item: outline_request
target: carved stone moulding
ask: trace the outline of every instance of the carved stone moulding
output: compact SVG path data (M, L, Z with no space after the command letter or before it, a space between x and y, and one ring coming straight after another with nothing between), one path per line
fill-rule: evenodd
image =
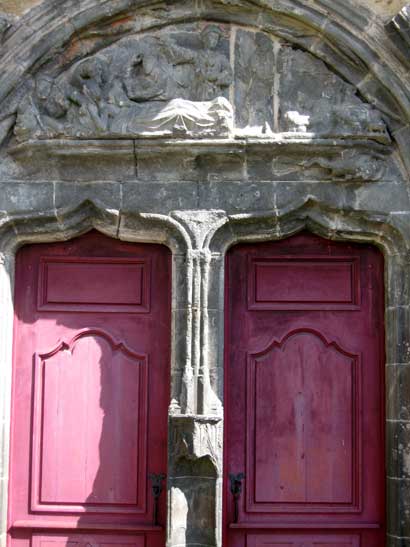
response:
M95 168L98 163L98 180L199 180L304 180L314 180L340 182L370 182L380 180L398 172L393 160L391 147L371 140L313 138L305 135L283 134L272 138L200 139L118 139L82 140L70 139L32 140L9 147L9 153L17 167L16 179L45 180L96 180Z
M222 438L222 418L218 416L192 415L186 414L175 414L170 416L170 453L173 464L177 466L173 471L173 475L178 474L179 460L190 461L195 461L207 457L215 468L214 472L215 476L219 473L221 466L220 458Z
M391 40L397 47L400 53L401 61L410 66L409 52L410 44L410 3L401 9L386 25L386 30Z

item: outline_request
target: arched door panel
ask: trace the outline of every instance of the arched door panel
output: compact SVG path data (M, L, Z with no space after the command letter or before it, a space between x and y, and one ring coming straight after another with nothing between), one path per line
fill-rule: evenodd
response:
M15 297L16 303L12 416L12 437L9 526L11 545L55 547L71 544L162 547L165 543L165 493L161 495L156 518L150 474L164 474L167 466L167 415L169 396L170 320L170 252L163 246L119 242L94 232L65 243L33 245L22 248L17 255Z
M227 261L227 316L225 450L225 544L234 547L270 545L283 546L343 545L369 547L384 546L384 388L383 261L379 251L369 246L334 243L306 233L280 242L236 246L230 251Z

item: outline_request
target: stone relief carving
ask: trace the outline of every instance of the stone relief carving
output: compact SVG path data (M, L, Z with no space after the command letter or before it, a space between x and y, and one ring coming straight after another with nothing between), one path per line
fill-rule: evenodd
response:
M103 52L78 62L66 73L55 80L41 74L33 84L32 92L20 106L15 134L20 141L29 138L50 138L64 136L83 138L94 136L168 136L176 134L191 136L223 136L231 132L233 115L231 104L226 97L228 88L232 81L232 72L226 52L219 49L223 39L223 29L219 26L211 24L203 27L199 33L189 32L175 32L165 36L151 35L123 40L117 45L107 48Z
M344 182L360 182L371 181L375 182L381 180L385 174L387 166L386 161L386 155L376 151L364 151L352 149L345 149L338 153L328 151L316 156L307 154L303 157L295 157L291 155L273 160L274 164L273 168L278 174L282 173L283 176L302 171L306 178L310 178L329 179Z
M220 471L221 463L219 459L222 443L221 418L217 417L185 415L171 416L171 427L170 450L172 456L172 460L176 463L181 459L193 461L206 457L210 459L217 470Z
M354 87L344 82L341 78L329 71L325 64L308 53L285 46L280 49L278 61L278 72L280 76L280 84L279 93L280 97L279 118L280 129L285 132L310 133L324 137L343 136L353 136L357 138L371 138L385 142L389 140L384 122L379 112L370 105L363 103L357 95Z
M332 157L313 158L301 164L307 168L314 167L318 167L327 171L332 179L347 181L364 181L368 180L377 181L382 179L386 169L386 163L379 157L368 155L363 155L359 157L357 153L350 151L338 158Z
M275 63L274 42L264 33L253 33L238 29L236 39L235 74L235 98L237 113L236 124L242 128L246 128L245 132L268 133L274 130L274 97Z
M40 73L31 83L30 91L19 104L15 135L20 142L32 139L74 138L217 137L234 138L247 137L268 138L280 134L289 139L301 134L316 138L351 137L389 142L389 138L380 113L360 100L355 89L329 70L324 63L305 52L293 49L266 33L208 22L169 26L159 31L128 36L77 62L54 78L51 70Z

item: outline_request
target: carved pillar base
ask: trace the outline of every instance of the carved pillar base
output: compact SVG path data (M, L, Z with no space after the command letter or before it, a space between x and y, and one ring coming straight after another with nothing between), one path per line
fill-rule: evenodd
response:
M169 459L169 513L168 546L201 544L211 546L221 545L216 533L221 528L217 522L221 514L220 502L221 492L222 420L218 417L213 417L186 415L170 416Z

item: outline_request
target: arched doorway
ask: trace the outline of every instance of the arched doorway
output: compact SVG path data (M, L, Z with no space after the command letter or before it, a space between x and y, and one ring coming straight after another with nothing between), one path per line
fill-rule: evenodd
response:
M228 547L303 545L383 546L385 541L384 386L384 322L383 259L378 250L371 246L333 242L305 233L285 240L259 244L244 244L233 247L228 256L227 319L225 442L225 543Z
M16 262L14 367L13 378L9 524L11 543L41 546L74 544L83 545L163 546L165 542L165 495L161 492L167 468L167 420L169 397L171 278L169 249L159 245L125 243L111 239L95 231L68 242L26 246L19 251Z

